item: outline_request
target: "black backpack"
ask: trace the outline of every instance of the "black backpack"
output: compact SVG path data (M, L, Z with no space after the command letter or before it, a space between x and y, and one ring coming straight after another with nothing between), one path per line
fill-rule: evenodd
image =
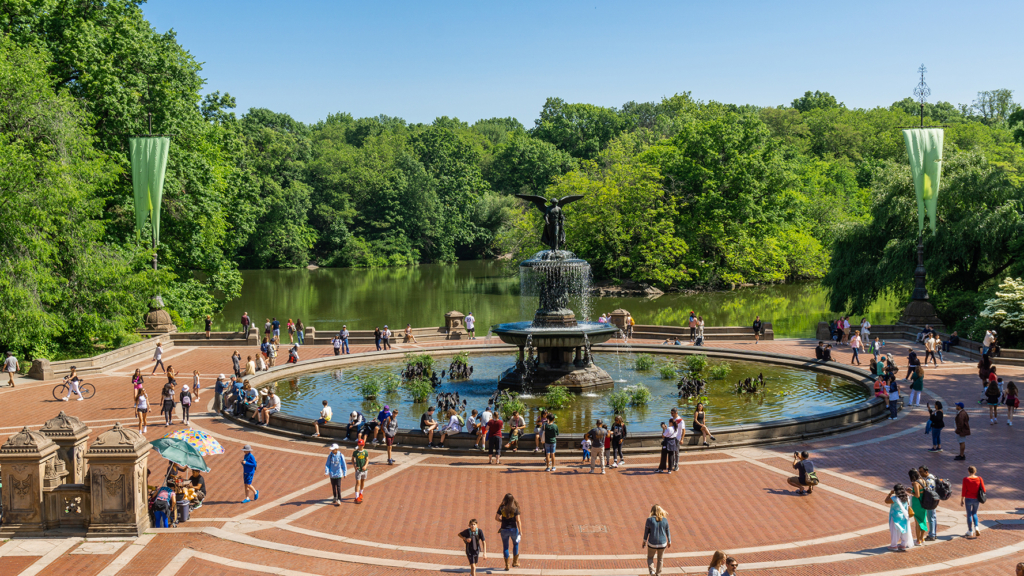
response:
M936 490L929 488L925 485L921 492L920 500L922 508L926 510L934 510L938 507L941 498Z
M949 499L952 494L952 489L950 484L948 480L942 479L936 479L936 488L935 490L940 500L945 501Z

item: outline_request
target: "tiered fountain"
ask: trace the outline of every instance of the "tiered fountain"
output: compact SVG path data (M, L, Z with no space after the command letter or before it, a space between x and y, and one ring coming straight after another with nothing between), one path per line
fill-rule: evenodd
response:
M613 387L613 381L607 372L593 364L589 345L605 342L617 332L617 327L607 324L577 321L575 314L568 306L570 297L577 294L584 303L589 293L590 265L570 252L559 248L565 242L563 206L583 196L568 196L557 200L534 196L518 195L536 204L544 214L545 225L542 242L551 247L520 263L521 284L524 297L539 296L539 306L532 321L498 324L490 329L504 342L518 346L519 353L516 365L503 373L499 380L499 387L540 390L552 385L561 385L577 393Z

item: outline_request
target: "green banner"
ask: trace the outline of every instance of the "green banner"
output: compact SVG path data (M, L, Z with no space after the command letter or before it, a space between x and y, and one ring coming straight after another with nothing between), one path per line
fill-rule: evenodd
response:
M170 139L166 137L130 137L130 149L137 230L141 230L149 216L152 220L154 245L159 242L160 210Z
M932 233L936 231L936 210L940 179L943 148L943 129L913 129L903 130L917 197L919 226L919 234L923 233L925 213L927 213Z

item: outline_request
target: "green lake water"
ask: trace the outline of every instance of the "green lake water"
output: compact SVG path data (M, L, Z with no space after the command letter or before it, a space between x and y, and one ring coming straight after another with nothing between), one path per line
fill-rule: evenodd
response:
M215 319L215 330L237 330L242 312L248 312L257 326L261 326L265 318L276 317L284 323L289 317L321 330L336 330L346 323L350 329L372 329L376 326L404 327L407 322L418 327L443 325L445 313L452 310L474 314L481 329L497 323L531 319L537 299L522 299L519 294L519 277L507 274L507 266L495 261L466 261L453 266L430 265L393 269L242 270L244 282L241 296L227 304L223 313ZM635 298L594 298L591 305L593 317L620 308L630 311L638 324L684 325L691 309L703 316L708 326L751 325L755 314L772 323L776 337L814 337L817 322L830 317L823 288L815 282L749 288L691 295L669 293L655 299ZM879 301L866 314L873 324L889 323L897 317L901 309L897 302Z

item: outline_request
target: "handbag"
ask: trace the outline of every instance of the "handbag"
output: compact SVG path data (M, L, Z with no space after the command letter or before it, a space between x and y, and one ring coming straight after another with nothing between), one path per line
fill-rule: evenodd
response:
M907 509L908 511L908 518L912 518L915 517L914 511L912 507L908 505Z
M977 501L981 504L985 503L987 500L987 496L986 492L983 488L979 488L977 496Z

